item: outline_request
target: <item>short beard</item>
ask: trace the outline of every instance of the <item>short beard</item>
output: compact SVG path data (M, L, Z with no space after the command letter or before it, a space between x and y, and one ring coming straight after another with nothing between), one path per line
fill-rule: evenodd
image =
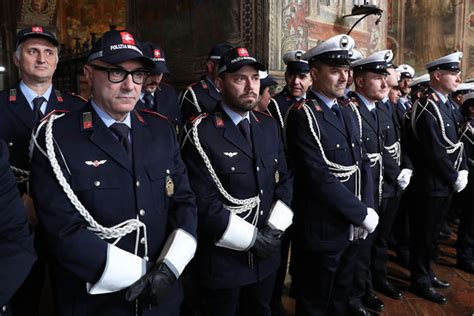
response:
M234 111L239 113L243 113L254 110L256 107L258 103L258 96L254 101L250 103L246 102L240 102L240 99L233 99L232 97L230 101L226 96L222 95L222 99L225 105L229 106Z

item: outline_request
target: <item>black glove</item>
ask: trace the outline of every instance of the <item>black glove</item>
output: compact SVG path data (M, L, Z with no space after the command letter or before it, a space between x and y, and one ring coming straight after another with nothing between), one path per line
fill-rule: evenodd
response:
M165 263L161 262L154 265L152 269L149 271L137 281L129 287L125 295L126 300L130 302L136 300L139 296L146 303L154 305L158 305L163 299L170 289L172 285L176 282L176 276Z
M281 230L273 229L266 225L261 229L257 232L257 236L254 244L250 250L254 255L263 259L270 257L275 252L280 250L281 246L281 240L283 233Z

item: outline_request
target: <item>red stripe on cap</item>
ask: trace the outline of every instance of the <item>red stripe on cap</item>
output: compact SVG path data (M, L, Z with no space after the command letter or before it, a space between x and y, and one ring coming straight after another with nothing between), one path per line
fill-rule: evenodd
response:
M239 57L249 57L249 54L247 49L245 48L237 48L237 53Z
M161 51L158 49L154 49L154 57L157 58L161 58Z
M32 26L31 30L33 31L31 32L39 33L43 33L43 28L40 26Z

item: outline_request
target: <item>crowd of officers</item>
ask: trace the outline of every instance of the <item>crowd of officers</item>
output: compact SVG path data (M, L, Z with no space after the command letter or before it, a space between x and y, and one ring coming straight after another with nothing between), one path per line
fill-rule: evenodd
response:
M431 266L441 236L446 235L448 212L458 216L457 268L474 274L473 160L474 84L460 84L461 53L450 54L426 64L427 75L416 77L411 65L393 65L393 52L385 49L364 58L349 35L337 35L306 51L295 50L284 54L286 86L273 98L269 92L276 84L264 67L246 48L217 43L210 51L206 64L206 75L178 95L172 87L162 82L163 75L170 75L163 50L153 43L140 43L129 31L106 31L93 46L83 72L93 94L88 100L59 90L51 83L58 61L58 41L54 34L39 25L19 31L13 60L22 78L17 85L0 93L0 279L0 315L38 315L40 299L51 295L56 315L284 315L281 296L290 256L291 294L296 300L296 315L371 315L385 308L375 290L397 300L405 295L390 281L387 271L387 248L395 247L399 264L409 267L411 290L422 298L444 305L448 299L436 289L450 287L449 281L438 279Z

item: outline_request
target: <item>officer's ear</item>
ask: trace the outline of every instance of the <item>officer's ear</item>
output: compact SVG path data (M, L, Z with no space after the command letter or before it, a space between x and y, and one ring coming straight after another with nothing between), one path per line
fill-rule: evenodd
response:
M224 83L224 80L222 76L225 76L225 74L220 74L222 75L217 76L214 82L215 82L217 88L221 91L222 91Z
M362 75L356 74L358 75L354 74L354 83L356 87L362 88L364 85L364 76Z
M90 65L86 64L83 69L84 75L86 79L89 86L92 86L92 67Z
M439 82L441 79L441 75L442 77L441 71L437 70L433 72L432 72L430 76L431 77L432 77L437 81Z

